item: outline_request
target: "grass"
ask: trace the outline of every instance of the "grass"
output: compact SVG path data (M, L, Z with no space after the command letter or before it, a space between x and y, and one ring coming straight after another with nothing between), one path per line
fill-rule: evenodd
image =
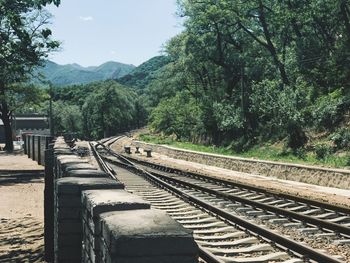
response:
M217 154L255 159L275 161L311 165L316 165L337 168L343 168L349 166L350 161L348 156L327 155L323 160L317 159L315 153L310 151L304 153L302 157L297 156L291 152L284 152L282 146L265 144L266 145L259 145L252 148L245 152L239 153L225 147L208 146L175 140L171 138L147 133L139 135L139 139L146 142L157 144L163 144L182 149Z

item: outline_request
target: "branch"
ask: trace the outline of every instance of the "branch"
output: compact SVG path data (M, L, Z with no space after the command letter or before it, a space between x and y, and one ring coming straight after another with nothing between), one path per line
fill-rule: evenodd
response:
M261 40L256 36L248 29L240 22L239 23L240 27L249 35L256 41L261 45L266 48L268 48L268 44L265 42Z

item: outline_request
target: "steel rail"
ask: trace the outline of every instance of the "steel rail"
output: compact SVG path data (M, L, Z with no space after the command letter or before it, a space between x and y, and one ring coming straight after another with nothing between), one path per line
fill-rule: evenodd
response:
M206 263L223 263L225 262L220 259L216 258L213 254L205 249L199 245L198 244L199 252L199 257L204 260L205 260ZM105 161L103 159L109 160L100 156L96 147L90 143L91 148L93 149L93 153L97 161L101 168L102 169L106 172L107 172L107 165ZM114 156L122 159L123 161L129 163L123 166L126 166L124 167L130 170L135 168L134 164L121 156L118 155L113 152L110 151L110 148L105 146L104 144L98 143L98 146L102 146L104 149L108 150L108 152ZM114 174L116 174L114 170L113 169L109 167L108 171L108 172L111 176L110 172L113 171L113 175L112 177L113 179L118 180ZM110 168L111 171L109 171Z
M267 194L278 197L292 200L298 202L304 203L315 206L325 209L343 213L350 215L350 208L345 207L318 201L296 196L290 194L282 193L265 189L262 189L254 186L232 181L226 179L216 178L210 176L179 170L181 169L172 168L157 164L155 164L140 160L130 157L126 157L122 155L125 158L132 160L133 162L148 166L158 167L167 171L191 177L195 177L210 181L214 183L228 185L240 188L254 191L260 193Z
M249 205L253 207L262 209L266 211L269 211L282 216L298 220L326 229L330 230L350 236L350 228L334 223L319 219L314 217L301 214L281 208L274 206L262 203L232 194L229 194L214 190L192 183L187 182L168 176L156 173L151 172L151 174L164 179L165 180L170 181L210 194L212 194L220 198L231 201Z
M310 259L322 263L326 262L329 263L342 263L344 262L335 258L318 251L317 251L310 247L288 238L287 238L268 229L248 221L243 218L239 216L234 215L220 208L211 205L190 194L185 193L179 189L160 179L148 172L138 167L134 164L132 165L129 160L128 163L123 166L131 170L132 170L136 173L143 176L149 180L172 192L186 200L225 219L246 229L258 235L279 245L284 248L288 249L296 253L296 254L304 256L304 258ZM108 160L117 165L120 165L120 163L114 161ZM122 160L126 158L123 157Z
M323 220L310 216L305 215L274 206L258 202L247 198L241 197L231 194L224 193L191 183L160 174L152 172L155 175L163 178L168 180L172 180L176 182L198 190L212 194L224 199L238 202L250 205L250 206L258 208L278 214L286 217L291 218L305 222L316 226L325 229L331 230L337 233L341 233L345 235L350 236L350 228L334 223ZM231 185L230 181L218 179L214 179L208 176L204 177L209 180L214 182L218 181L218 182ZM110 148L106 147L115 157L121 156L125 162L126 159L129 163L133 163L127 159L135 159L114 153ZM346 212L350 215L350 209L348 209L341 207L330 205L333 211L338 212L337 208L341 208L342 212ZM302 199L303 203L310 204L309 199ZM148 162L136 160L138 162L144 164L149 164ZM173 168L169 168L161 165L162 168L174 170ZM267 191L263 191L263 193L270 193ZM281 194L276 196L281 197ZM182 172L184 171L178 170Z
M107 141L109 142L105 142L102 144L107 144L108 149L109 148L111 144L115 143L116 141L125 136L123 135L118 136L113 137L109 140Z
M116 180L118 181L116 177L115 171L108 166L105 162L100 155L97 150L97 147L100 145L104 146L103 144L99 143L98 143L95 145L94 146L92 142L89 142L89 144L92 150L92 152L94 156L100 167L100 169L107 173L111 178Z

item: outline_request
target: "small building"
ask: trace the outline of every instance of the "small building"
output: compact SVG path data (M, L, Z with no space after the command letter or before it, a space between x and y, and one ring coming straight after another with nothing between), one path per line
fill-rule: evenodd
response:
M13 135L14 139L18 136L20 136L25 133L30 133L41 134L45 135L46 134L50 134L49 126L49 122L47 116L38 114L17 114L12 118L11 123L12 129L14 134ZM4 126L2 121L0 118L0 143L5 143L5 139Z

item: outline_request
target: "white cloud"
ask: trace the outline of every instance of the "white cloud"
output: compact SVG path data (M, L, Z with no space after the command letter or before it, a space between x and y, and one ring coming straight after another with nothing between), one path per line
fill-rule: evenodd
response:
M113 50L109 53L111 53L111 55L116 55L116 51Z
M91 21L95 19L91 16L79 16L79 19L83 21Z

